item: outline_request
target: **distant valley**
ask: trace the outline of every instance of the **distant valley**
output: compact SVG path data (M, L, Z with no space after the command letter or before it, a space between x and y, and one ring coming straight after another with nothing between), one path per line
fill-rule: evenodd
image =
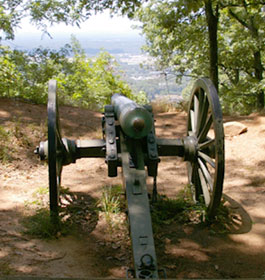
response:
M89 33L87 34L82 33L78 34L74 34L74 35L80 43L88 55L93 55L98 53L102 48L112 54L123 53L137 54L141 53L141 46L145 43L144 38L139 35L135 34L131 35L121 34L93 34ZM72 34L62 33L63 34L58 33L54 34L50 37L46 34L41 35L41 33L25 33L23 34L19 33L16 37L14 41L9 42L5 41L5 43L9 45L13 48L28 50L42 46L43 47L47 47L58 50L66 44L70 43Z
M100 51L105 50L115 57L120 66L121 74L122 78L131 85L135 92L143 91L147 93L148 98L152 100L162 96L166 100L170 100L170 102L178 102L181 98L181 93L183 89L187 84L189 80L185 80L180 84L176 84L174 75L166 75L163 72L155 70L151 60L147 55L142 53L141 48L145 43L144 38L136 34L131 35L123 34L86 34L83 33L75 35L84 50L89 57L97 55ZM69 44L71 39L71 34L55 34L51 39L48 35L42 36L38 33L34 35L27 33L16 36L16 40L9 42L2 42L13 48L27 51L38 47L49 48L58 50L66 44Z

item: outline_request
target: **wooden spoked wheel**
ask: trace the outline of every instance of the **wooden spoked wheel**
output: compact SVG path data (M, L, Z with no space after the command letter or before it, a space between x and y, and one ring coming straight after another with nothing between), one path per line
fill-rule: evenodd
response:
M48 89L48 155L49 177L49 195L51 216L56 219L58 217L59 191L60 186L61 182L61 177L63 158L63 152L64 146L61 139L60 126L59 120L58 103L56 93L56 81L50 79Z
M212 217L215 215L221 199L223 186L224 174L224 134L221 108L215 87L209 79L204 78L196 81L193 88L188 111L188 117L187 136L184 140L185 156L185 160L187 160L188 174L189 184L190 184L195 202L203 202L207 208L208 216Z

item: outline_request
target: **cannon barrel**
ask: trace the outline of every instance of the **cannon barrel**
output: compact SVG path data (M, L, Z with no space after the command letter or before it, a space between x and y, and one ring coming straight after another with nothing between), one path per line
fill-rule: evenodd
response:
M125 134L130 137L134 139L139 139L144 137L148 135L152 128L152 117L150 112L144 107L138 104L126 97L119 94L114 94L111 99L111 102L114 107L115 116L119 122L122 129Z

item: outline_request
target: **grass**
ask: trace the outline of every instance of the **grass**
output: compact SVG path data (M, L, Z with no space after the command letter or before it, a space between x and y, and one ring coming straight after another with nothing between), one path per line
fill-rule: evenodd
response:
M153 226L155 232L157 231L156 230L161 228L161 226L166 225L172 224L173 222L177 222L186 223L190 222L190 214L191 208L194 212L196 206L189 200L184 199L184 197L179 195L175 198L169 198L165 196L159 196L157 202L152 205L152 209L151 213Z
M125 207L124 192L122 186L123 185L113 185L111 186L104 186L102 190L102 194L97 204L98 208L99 206L99 211L102 212L106 220L109 230L112 231L121 227L124 220L123 215Z
M154 114L155 113L159 113L174 112L183 111L187 111L187 107L188 105L186 101L182 101L178 103L174 103L166 98L162 98L160 99L155 101L151 103Z
M228 207L226 206L225 205L225 199L222 199L220 205L217 210L216 214L214 218L210 220L206 220L206 223L209 227L212 234L225 234L229 233L230 224L232 223L232 219L231 214Z
M104 186L102 191L102 195L99 201L99 205L101 209L101 211L105 213L106 215L113 214L111 213L116 214L120 213L121 207L121 199L122 189L121 185L117 185L113 186Z
M199 224L209 228L210 232L214 234L224 234L229 232L229 226L228 226L231 221L229 210L225 205L225 201L222 200L218 209L215 217L210 219L207 214L207 208L203 202L199 203L194 203L191 194L190 187L186 186L183 191L179 193L177 197L173 198L169 198L165 196L159 196L158 201L152 205L152 211L151 213L154 232L159 231L165 225L169 225L175 222L182 224Z
M25 201L25 207L27 211L24 217L21 221L24 227L23 233L28 235L42 239L51 239L56 238L62 235L67 235L72 229L72 227L68 220L64 220L60 215L55 224L51 217L49 207L49 189L45 186L40 186L32 195L32 201Z
M22 223L25 228L26 229L22 232L25 234L42 239L52 239L68 234L70 230L67 224L67 223L62 222L60 218L58 219L58 223L53 223L52 218L51 220L50 212L48 208L41 208L36 210L36 211L33 215L29 215L23 218Z
M0 160L2 163L6 163L10 161L11 157L10 152L10 147L7 145L10 145L10 133L6 131L4 127L0 126Z
M182 219L184 218L183 213L185 210L185 203L183 200L177 199L171 199L164 196L162 197L160 196L156 203L153 204L151 212L152 222L154 232L156 232L160 230L162 225L167 225L171 224L176 221L181 217Z
M34 191L32 195L32 199L30 200L25 201L25 203L26 209L30 210L33 209L37 210L43 208L48 208L49 198L49 188L46 186L40 186L39 188Z
M0 262L0 275L2 275L6 276L14 273L14 269L11 267L9 263L4 261L5 262Z
M13 125L11 131L12 135L16 140L16 144L21 147L30 147L31 145L31 141L29 137L29 135L26 130L27 129L27 125L21 123L21 119L19 118L13 117L13 120L12 118Z
M230 222L231 218L230 217L228 208L224 205L225 201L222 200L215 217L211 219L207 216L207 209L204 203L194 203L190 186L188 185L174 198L169 198L165 196L158 196L158 200L151 205L151 209L152 223L154 231L155 232L159 231L165 225L169 225L173 223L188 224L199 224L203 226L208 227L211 233L220 234L227 233L229 227L227 226ZM117 185L115 186L105 186L102 191L102 195L98 202L98 206L100 210L104 215L107 223L110 230L113 230L121 221L119 218L124 211L126 202L123 195L122 185Z
M98 214L99 210L94 199L88 195L83 195L80 193L72 193L68 189L61 186L60 189L59 215L54 218L50 215L49 204L49 191L47 186L40 186L32 195L32 199L29 201L25 201L25 213L24 217L21 221L24 227L23 233L35 237L42 239L52 239L71 234L78 234L85 231L88 232L92 230L96 225L98 220Z
M0 162L4 164L10 163L18 158L20 158L21 154L24 154L24 151L32 148L35 144L37 142L43 139L47 138L47 122L43 122L40 124L35 124L24 122L19 117L13 117L7 127L0 125Z
M230 220L229 210L222 201L220 206L214 219L210 220L207 216L207 210L203 202L194 204L189 186L187 186L174 198L169 198L165 196L158 196L158 200L151 205L151 212L153 229L155 233L160 231L165 225L169 225L174 223L185 224L200 224L208 227L211 233L227 233ZM25 228L24 233L33 236L44 239L50 239L71 233L75 228L75 221L85 218L81 215L85 214L80 201L77 205L74 201L68 205L66 205L62 208L56 224L51 221L48 203L48 187L40 187L33 193L31 201L27 201L26 204L29 214L24 217L22 223ZM121 185L103 186L101 196L96 203L91 206L88 210L96 213L100 213L105 219L107 226L107 231L111 234L115 234L119 231L126 232L125 227L127 227L125 211L126 205L123 188ZM62 188L61 194L71 196L69 190Z

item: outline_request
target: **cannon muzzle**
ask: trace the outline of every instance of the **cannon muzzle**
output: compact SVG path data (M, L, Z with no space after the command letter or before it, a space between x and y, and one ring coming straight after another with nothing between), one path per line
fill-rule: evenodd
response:
M139 139L144 137L148 135L152 128L152 117L150 112L144 107L138 104L126 97L119 94L114 94L111 99L112 104L114 108L115 115L120 124L123 131L126 135L134 139Z

